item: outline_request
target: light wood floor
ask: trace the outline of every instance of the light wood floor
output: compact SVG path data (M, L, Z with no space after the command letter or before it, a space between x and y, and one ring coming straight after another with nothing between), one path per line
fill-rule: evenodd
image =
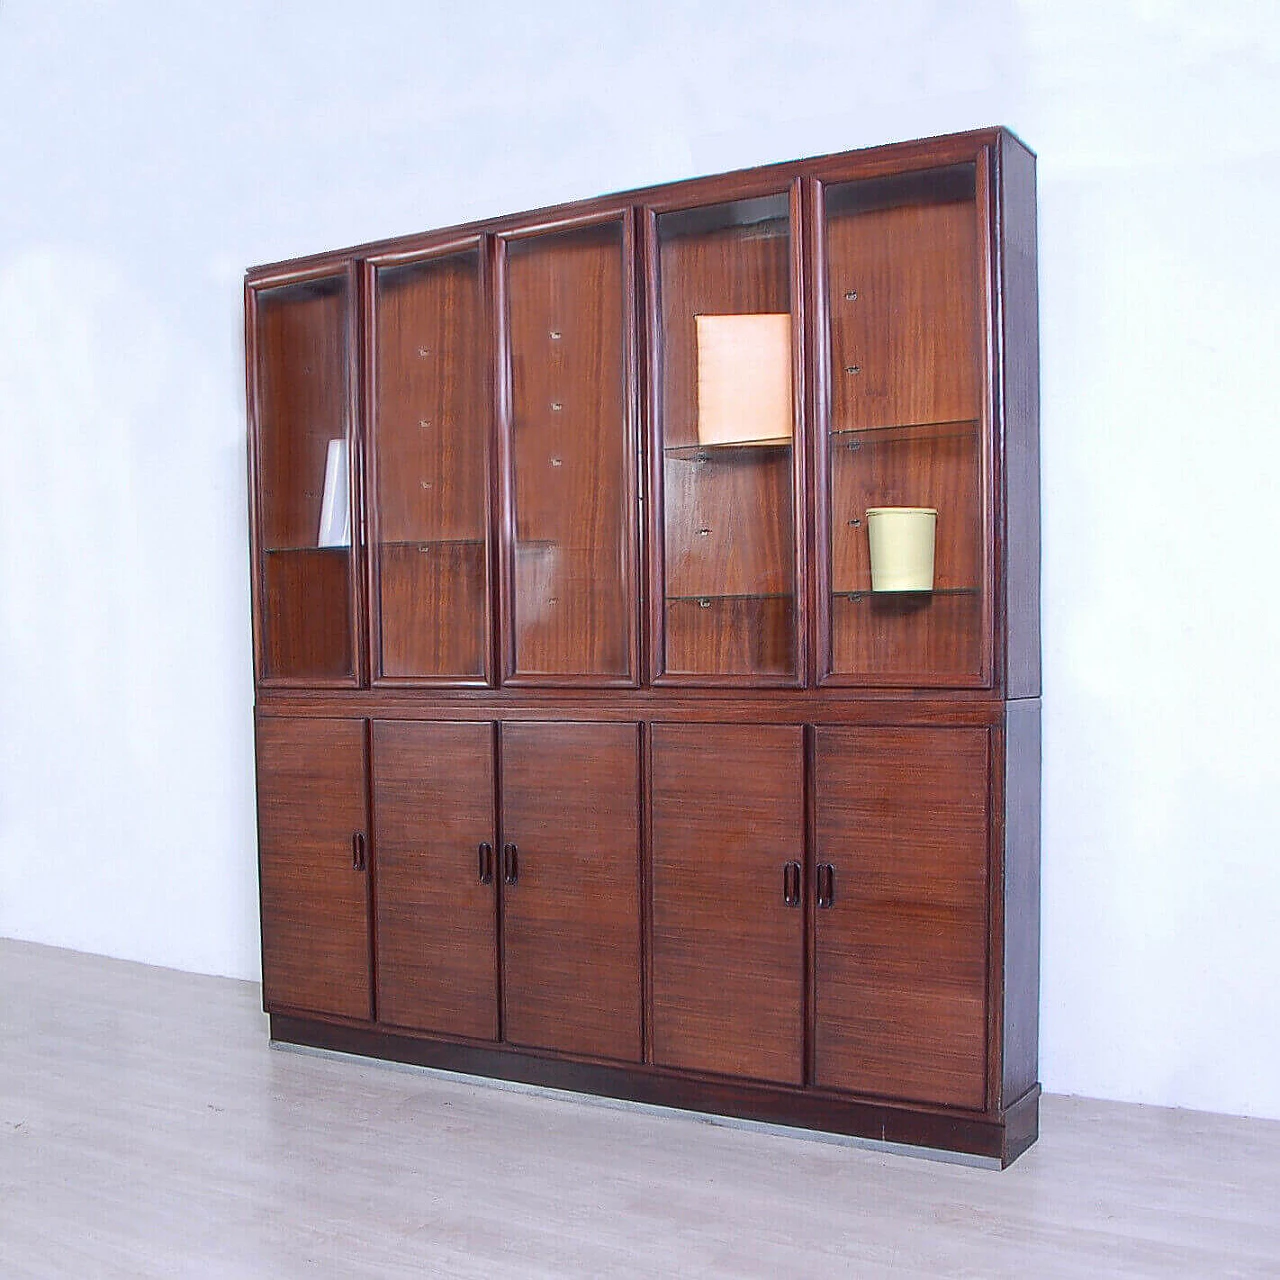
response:
M1040 1144L1004 1173L756 1131L717 1127L679 1114L611 1108L553 1095L515 1092L408 1070L269 1049L258 987L0 940L0 1277L19 1278L327 1277L1280 1276L1280 1124L1060 1097L1044 1099Z

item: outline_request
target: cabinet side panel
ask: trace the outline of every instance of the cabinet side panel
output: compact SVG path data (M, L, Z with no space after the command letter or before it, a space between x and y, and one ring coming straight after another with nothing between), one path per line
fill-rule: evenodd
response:
M257 727L257 763L264 1004L269 1012L284 1008L362 1018L370 1017L370 972L367 874L353 860L353 837L367 827L363 721L355 720L260 718Z
M494 883L493 730L489 724L377 721L373 728L373 793L377 888L378 1016L382 1023L484 1039L497 1037L496 890Z
M502 725L502 815L504 1036L510 1043L594 1057L638 1061L642 1057L640 951L639 730L633 723L519 723Z
M1003 422L1006 528L1007 696L1013 698L1039 697L1041 689L1040 598L1039 369L1036 192L1035 157L1006 135L1002 142L1000 171L1002 246L1001 297L1003 365Z
M1038 1069L1039 958L1040 948L1040 781L1041 776L1040 701L1024 700L1009 704L1006 720L1005 801L1004 1026L1002 1106L1008 1107L1037 1082Z

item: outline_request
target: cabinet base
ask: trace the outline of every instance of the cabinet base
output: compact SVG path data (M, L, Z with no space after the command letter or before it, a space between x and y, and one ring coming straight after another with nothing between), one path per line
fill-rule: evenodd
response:
M985 1157L1005 1168L1037 1140L1040 1086L1036 1085L999 1116L984 1116L854 1099L782 1086L676 1074L645 1066L610 1065L540 1055L533 1052L452 1042L290 1015L270 1015L271 1038L275 1041L599 1096L891 1143Z

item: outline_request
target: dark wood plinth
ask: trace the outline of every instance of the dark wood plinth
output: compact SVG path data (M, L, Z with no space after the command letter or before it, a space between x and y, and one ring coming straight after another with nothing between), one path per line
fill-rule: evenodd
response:
M273 1013L269 1021L274 1041L546 1087L912 1146L968 1154L998 1160L1004 1169L1037 1140L1040 1085L1035 1085L1001 1115L961 1114L886 1102L857 1100L820 1091L706 1077L651 1068L588 1062L518 1050L426 1038L364 1026Z

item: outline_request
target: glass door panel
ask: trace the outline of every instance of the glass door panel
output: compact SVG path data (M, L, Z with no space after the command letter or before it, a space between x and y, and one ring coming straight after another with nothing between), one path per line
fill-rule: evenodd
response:
M264 679L335 681L354 678L351 516L353 494L350 421L351 331L349 279L345 272L337 276L258 289L253 302L256 428L256 515L259 549L259 674Z
M849 683L975 684L984 676L985 573L982 513L983 437L982 424L981 250L973 163L831 186L824 192L830 358L831 420L827 447L830 525L828 674Z
M792 237L789 195L783 194L660 214L656 220L660 368L656 409L662 448L663 647L658 675L676 679L721 678L789 683L798 672L794 511L795 457L795 341Z
M506 247L506 298L510 380L506 470L512 527L508 675L518 681L634 683L634 449L629 402L629 238L620 219L565 231L514 238Z
M479 245L463 251L374 269L373 308L372 464L375 490L375 674L384 678L483 684L488 666L488 457L491 417L487 361L488 348Z

